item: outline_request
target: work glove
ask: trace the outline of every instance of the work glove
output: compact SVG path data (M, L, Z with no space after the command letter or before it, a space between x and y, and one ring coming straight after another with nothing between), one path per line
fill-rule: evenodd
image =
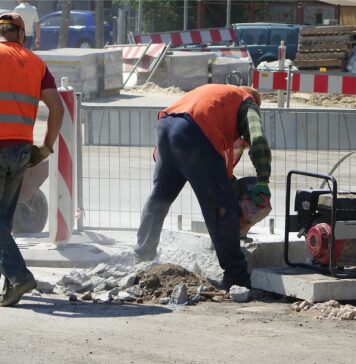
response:
M269 200L271 196L271 194L267 182L258 182L255 186L253 190L251 192L251 199L253 203L257 206L262 207L260 208L265 207L266 203L266 199Z
M29 167L27 168L31 168L37 165L49 157L49 155L53 153L53 150L44 144L40 146L34 145L32 145L32 148L29 162L27 166Z

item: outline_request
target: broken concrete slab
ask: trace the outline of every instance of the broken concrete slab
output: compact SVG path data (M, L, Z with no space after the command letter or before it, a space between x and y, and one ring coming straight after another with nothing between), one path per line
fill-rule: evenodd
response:
M287 296L314 302L322 302L330 300L356 300L356 279L339 279L329 276L320 274L315 271L297 267L281 267L277 268L261 268L253 269L251 276L251 287Z

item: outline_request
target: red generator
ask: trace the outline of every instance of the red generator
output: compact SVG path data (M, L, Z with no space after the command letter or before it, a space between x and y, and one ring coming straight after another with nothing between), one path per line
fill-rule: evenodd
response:
M356 192L337 192L337 182L333 176L293 170L287 174L286 211L285 232L284 259L287 265L308 268L340 278L351 278L356 277ZM290 196L292 175L299 175L323 179L327 184L328 188L322 189L305 189L297 190L294 203L295 214L290 214ZM291 262L289 258L289 232L298 232L298 237L305 237L306 246L311 257L311 263L305 263Z

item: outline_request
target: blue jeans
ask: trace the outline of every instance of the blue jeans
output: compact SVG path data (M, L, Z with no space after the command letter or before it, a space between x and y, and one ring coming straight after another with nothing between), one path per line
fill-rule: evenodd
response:
M34 46L34 36L26 36L26 40L24 46L26 48L30 50L33 50Z
M153 259L156 253L164 220L171 205L187 181L191 184L199 202L207 228L216 251L220 266L224 269L224 274L232 278L236 277L247 272L247 265L240 247L239 222L237 196L228 177L225 162L196 124L186 116L178 115L176 116L169 116L159 120L156 127L157 145L159 155L156 162L153 180L153 189L143 209L140 226L137 234L138 240L135 250L136 257L147 260ZM220 213L221 209L225 210L221 217Z
M22 144L8 147L0 147L0 273L7 277L12 284L21 283L25 282L30 274L26 267L25 262L11 234L13 219L14 214L18 200L25 171L30 158L31 148L31 144Z

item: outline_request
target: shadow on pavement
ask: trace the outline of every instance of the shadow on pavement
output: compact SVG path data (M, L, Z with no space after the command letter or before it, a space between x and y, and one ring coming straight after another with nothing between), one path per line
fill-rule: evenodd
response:
M32 310L37 313L54 316L72 318L105 317L125 317L151 315L165 314L173 311L171 309L165 307L139 304L121 303L114 302L108 303L98 303L79 301L69 302L71 301L60 299L54 299L46 297L24 297L15 307Z

